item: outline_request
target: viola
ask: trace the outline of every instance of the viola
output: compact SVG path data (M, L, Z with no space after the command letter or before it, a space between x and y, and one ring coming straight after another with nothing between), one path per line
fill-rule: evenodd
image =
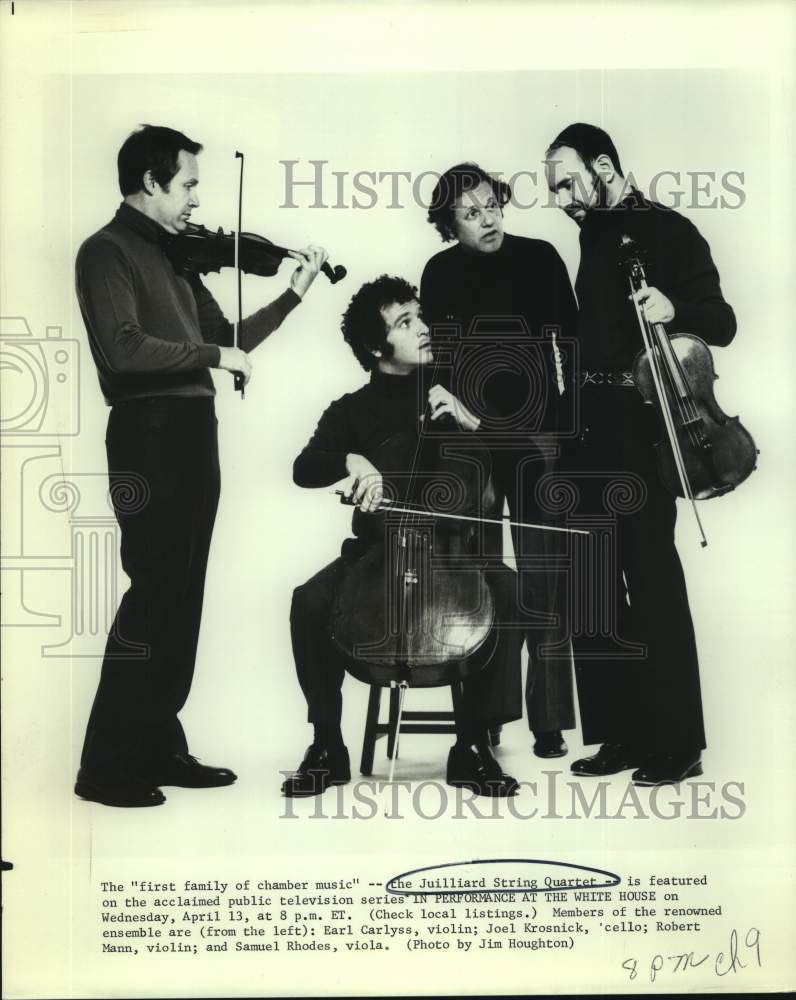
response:
M717 405L712 386L717 378L710 349L701 338L685 331L668 335L662 323L648 323L641 307L635 304L644 347L633 361L633 379L645 402L655 407L661 419L666 437L655 445L660 478L669 491L690 501L701 535L701 546L708 545L694 501L720 496L732 490L747 478L756 467L758 451L752 438L737 416L730 418ZM648 286L639 250L628 235L621 239L622 263L626 271L632 295Z
M295 252L272 242L264 236L241 231L238 251L239 257L236 263L236 236L235 232L225 233L221 227L214 233L202 225L188 223L186 229L170 240L167 252L175 267L183 271L203 274L220 271L222 267L234 267L238 265L243 272L268 277L276 274L282 261ZM327 261L320 268L333 285L347 275L346 268L341 265L331 266Z

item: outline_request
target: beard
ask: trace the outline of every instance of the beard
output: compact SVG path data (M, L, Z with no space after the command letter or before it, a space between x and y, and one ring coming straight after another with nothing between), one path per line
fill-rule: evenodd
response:
M576 224L582 228L590 217L594 218L595 214L603 211L607 211L609 207L608 189L601 177L588 167L590 186L586 187L580 192L581 201L576 205L572 205L567 213ZM574 214L578 209L582 214L578 215Z

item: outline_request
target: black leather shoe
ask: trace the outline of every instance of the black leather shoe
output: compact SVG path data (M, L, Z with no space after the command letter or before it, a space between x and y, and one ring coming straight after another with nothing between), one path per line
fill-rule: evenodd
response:
M283 782L281 789L283 795L287 797L300 797L311 796L323 793L329 786L347 784L351 779L349 753L344 745L332 748L312 744L307 750L304 757L295 774Z
M161 764L154 768L146 775L155 785L169 785L194 788L216 787L229 785L236 781L237 775L229 769L213 767L201 764L194 756L187 754L173 754L164 759Z
M515 778L505 774L487 746L483 744L475 744L463 747L456 743L450 750L447 765L446 781L451 786L471 789L477 794L496 797L506 797L515 795L519 787Z
M701 775L703 771L699 754L680 755L651 756L630 776L633 784L641 786L654 786L672 784L676 784L689 778Z
M161 790L152 783L139 778L127 776L103 776L87 774L81 767L78 773L74 790L79 797L105 805L131 808L162 805L166 800Z
M563 756L568 752L568 748L559 729L550 731L534 733L535 739L533 751L536 756L542 758L555 758Z
M574 761L570 768L572 774L583 776L601 776L615 774L628 769L637 767L641 762L639 757L627 745L606 743L602 745L597 754Z

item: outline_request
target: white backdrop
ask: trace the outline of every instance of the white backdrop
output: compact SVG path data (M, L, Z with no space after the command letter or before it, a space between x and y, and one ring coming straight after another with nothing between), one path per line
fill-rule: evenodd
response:
M454 837L461 856L537 849L612 851L638 862L722 856L730 866L780 845L771 862L791 851L793 807L781 801L794 767L792 654L792 231L790 78L785 56L791 23L771 8L763 25L742 5L724 12L720 31L709 3L697 11L590 7L501 5L454 8L317 6L49 3L17 6L28 22L3 27L2 44L16 61L19 83L4 97L3 112L19 142L4 151L2 316L24 315L36 337L53 324L79 343L79 434L61 439L61 455L45 460L66 474L103 473L106 415L72 289L72 263L79 243L111 217L119 201L114 161L120 143L138 123L169 124L202 143L197 222L235 227L237 149L245 151L244 228L290 246L319 243L348 268L348 278L332 288L322 276L284 325L253 355L254 377L242 402L226 373L215 373L222 463L222 497L211 554L195 684L183 717L193 751L209 762L232 766L241 775L234 789L196 793L170 790L165 808L129 813L74 801L70 788L100 664L103 637L97 636L95 658L42 657L41 645L69 638L63 630L7 630L5 761L11 810L6 837L9 852L51 874L54 912L67 921L52 932L54 971L44 976L21 941L35 919L16 898L17 990L36 982L43 995L61 995L71 960L71 990L102 989L109 974L88 954L74 900L86 898L85 864L141 861L208 874L219 860L298 858L310 865L360 854L401 871L407 843L422 835L424 853L442 858ZM745 782L747 811L738 822L538 823L480 823L280 821L279 770L295 767L309 738L303 699L295 681L287 624L291 590L336 555L350 518L324 491L301 491L291 483L291 465L327 403L366 380L339 333L339 317L359 284L387 271L418 282L422 266L442 245L403 180L397 209L383 180L373 208L338 207L333 171L346 172L344 199L349 207L357 171L440 171L465 158L506 176L536 170L516 184L518 199L538 206L506 209L506 230L552 241L575 279L578 230L547 202L540 161L551 137L573 120L606 127L642 190L661 170L680 172L684 211L707 239L740 328L733 346L715 350L718 404L741 417L761 449L760 468L737 493L700 507L711 544L703 551L685 507L677 530L698 638L708 741L706 779ZM743 205L725 209L690 207L692 171L742 172ZM69 574L51 573L25 584L24 605L69 619ZM24 512L45 554L69 552L69 520L33 505ZM296 208L285 208L285 169L279 160L297 160L296 177L311 178L310 160L325 160L324 207L311 208L311 188L295 188ZM405 775L442 776L446 742L406 741ZM365 688L346 680L344 732L357 759L364 719ZM513 771L526 780L539 774L523 721L506 736ZM290 264L272 279L244 277L245 312L270 301L288 284ZM255 986L209 969L183 980L186 989L245 993ZM234 277L228 273L206 279L228 316L235 316ZM478 983L481 993L531 988L521 970ZM166 972L154 961L127 991L154 996ZM578 986L580 971L565 983L550 965L551 989ZM295 981L278 969L268 988ZM772 893L776 867L759 877ZM763 893L744 882L752 906ZM723 194L719 180L701 201ZM745 44L755 29L761 44ZM454 977L452 992L468 988Z

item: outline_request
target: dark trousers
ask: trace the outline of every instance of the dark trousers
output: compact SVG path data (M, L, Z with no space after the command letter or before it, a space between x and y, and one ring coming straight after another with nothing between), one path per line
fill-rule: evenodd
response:
M290 619L293 650L298 679L307 702L309 722L322 726L339 726L342 712L342 685L345 673L345 658L330 641L328 626L335 596L351 561L339 557L294 591ZM508 567L500 567L486 574L494 596L499 631L497 648L486 667L466 680L463 685L463 702L465 722L468 726L484 729L521 718L522 712L520 653L524 633L515 624L516 576Z
M566 461L569 478L579 493L575 515L600 538L601 556L590 563L597 573L583 573L575 582L573 635L579 703L585 743L625 743L644 753L694 753L705 746L696 643L682 567L675 546L676 499L661 485L655 462L651 413L634 389L608 386L584 392L583 437ZM599 588L607 588L613 626L604 634L589 621L589 610L604 604Z
M567 582L567 537L557 532L512 527L511 531L519 581L519 610L525 625L524 634L528 652L528 669L525 696L529 728L536 733L574 728L575 722L572 674L572 651L565 608L565 597ZM555 468L554 457L530 445L524 449L493 449L493 471L499 510L503 509L503 497L507 499L511 521L552 526L559 523L550 510L540 506L538 488ZM498 555L502 550L502 528L489 533L488 546Z
M142 772L168 753L187 753L186 738L177 716L191 688L201 616L206 567L220 488L216 421L212 397L161 397L115 404L110 413L106 440L111 498L121 531L121 560L131 584L123 597L107 641L101 676L86 732L81 764L90 773Z

